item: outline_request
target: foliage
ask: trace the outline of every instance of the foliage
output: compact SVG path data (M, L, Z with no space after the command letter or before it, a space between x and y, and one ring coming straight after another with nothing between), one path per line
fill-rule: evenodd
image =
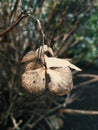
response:
M92 9L91 11L86 14L87 22L86 20L84 25L80 25L79 30L82 30L79 32L78 30L78 34L75 34L75 38L77 42L79 40L78 44L75 45L73 49L72 47L72 50L69 51L69 54L75 54L76 58L78 56L79 59L83 61L83 60L88 62L92 62L97 65L97 56L98 52L97 48L98 44L97 42L98 38L97 39L98 35L97 36L98 32L97 34L98 26L98 22L97 24L98 14L95 12L98 11L97 5L95 5ZM78 53L77 51L76 53L76 49L79 49Z

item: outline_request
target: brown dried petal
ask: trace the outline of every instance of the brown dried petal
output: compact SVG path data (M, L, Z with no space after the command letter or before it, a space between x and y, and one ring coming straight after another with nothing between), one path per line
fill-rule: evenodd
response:
M49 81L47 85L49 90L53 93L55 93L57 95L61 96L69 93L71 90L73 86L72 75L71 71L69 67L65 67L67 68L55 68L54 70L48 69L47 72L48 76L47 80Z
M21 63L32 61L37 58L36 57L35 51L31 51L27 53L22 59Z
M37 59L31 62L26 65L25 70L26 71L37 69L42 68L40 67L44 67L44 65L43 64L38 62Z
M45 60L47 68L54 67L63 67L61 68L69 67L76 70L76 71L80 71L82 70L78 67L69 62L67 59L62 59L54 57L49 57L45 56Z
M42 93L45 89L46 84L45 79L45 72L44 68L40 68L42 69L30 70L32 71L26 71L22 76L22 85L27 91L31 93L36 94Z
M46 45L42 46L40 46L36 51L36 56L38 57L40 52L41 55L48 53L47 52L52 56L54 56L54 54L52 48L51 48Z

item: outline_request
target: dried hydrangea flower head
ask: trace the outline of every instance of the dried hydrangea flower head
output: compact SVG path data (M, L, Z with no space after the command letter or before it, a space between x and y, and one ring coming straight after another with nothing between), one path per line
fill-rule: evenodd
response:
M28 53L23 57L22 62L29 62L26 67L25 71L22 76L22 85L25 89L31 93L35 94L39 94L43 92L48 88L49 91L59 96L61 96L70 93L73 87L73 83L72 76L71 68L77 70L77 71L81 71L82 70L71 63L66 59L62 59L54 57L47 57L45 54L45 52L47 52L51 54L51 56L53 56L53 52L51 48L46 45L39 47L35 52L33 51Z

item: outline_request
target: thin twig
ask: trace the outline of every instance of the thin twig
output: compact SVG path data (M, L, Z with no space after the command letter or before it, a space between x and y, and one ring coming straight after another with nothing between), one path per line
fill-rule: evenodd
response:
M42 54L43 56L44 63L46 66L45 58L43 54L42 53L44 52L44 48L46 35L45 34L42 27L40 20L34 17L30 14L29 15L30 17L36 20L40 31L42 36L42 46L43 47L39 48L38 53L38 57L41 58Z
M60 55L65 51L66 51L67 48L69 44L68 40L73 33L73 31L74 33L77 28L78 28L78 24L79 25L81 21L87 13L93 6L95 2L95 0L92 0L91 4L89 6L88 4L88 8L87 6L83 13L83 17L76 21L76 24L75 22L74 27L72 27L69 31L68 35L67 36L65 40L64 38L64 42L61 43L63 44L60 44L59 48L55 53L55 55ZM66 47L65 45L66 42ZM77 13L77 15L78 15L78 14ZM64 48L64 46L65 46L65 47Z
M11 110L13 106L13 101L10 105L6 115L4 124L6 127L8 120L8 118L10 114Z
M67 95L67 99L66 97L65 102L55 107L47 112L43 115L40 116L36 121L31 124L29 124L29 126L30 128L34 128L37 124L47 116L53 113L54 112L55 112L61 108L65 108L69 103L70 97L70 95ZM28 124L26 125L24 125L26 126L21 129L24 130ZM31 122L31 119L30 120Z
M41 25L41 21L40 23L39 19L36 19L37 22L42 35L43 40L42 44L44 47L45 41L44 43L45 37L45 35Z
M15 26L19 24L20 21L24 18L28 16L29 15L25 12L24 12L22 13L21 14L9 27L8 27L2 31L0 33L0 37L1 37L5 34L12 30Z
M94 79L89 80L82 83L79 83L79 84L74 87L76 88L77 86L81 87L82 86L86 86L88 84L98 81L98 79L94 78Z
M78 84L78 85L75 86L76 89L77 86L81 87L82 86L86 86L88 84L98 81L98 75L90 74L81 74L77 76L82 77L89 77L93 79L88 80Z
M22 120L19 120L19 122L16 122L16 120L13 115L12 113L11 115L11 119L12 121L14 126L12 130L18 130L19 128L19 126L22 122Z
M16 0L15 4L14 5L12 12L11 10L10 18L11 20L11 18L16 10L17 10L18 5L20 0Z
M79 77L87 77L98 78L98 75L92 74L78 74Z
M78 114L79 115L98 115L98 111L90 110L86 110L72 109L60 109L60 113L64 113L74 115Z

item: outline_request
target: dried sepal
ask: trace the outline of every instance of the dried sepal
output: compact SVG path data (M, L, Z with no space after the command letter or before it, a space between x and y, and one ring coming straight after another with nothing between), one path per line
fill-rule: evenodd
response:
M36 56L39 57L37 56L49 53L51 55L49 56L54 56L54 54L52 48L47 46L48 45L43 45L45 46L40 46L36 51Z
M43 63L39 61L37 60L39 59L35 59L35 60L29 63L25 66L25 71L33 70L38 69L44 67Z
M63 67L61 68L69 67L76 70L76 71L80 71L82 70L78 67L69 62L70 61L66 59L62 59L54 57L49 57L45 56L45 60L47 68L56 67Z
M53 93L59 96L60 96L70 93L73 87L72 75L71 71L69 67L65 67L67 68L56 68L52 70L53 69L48 69L47 71L48 77L47 75L48 84L49 85L47 85L49 90Z
M38 94L42 93L45 89L46 84L45 77L45 72L43 68L39 69L27 71L22 75L22 86L29 92L33 94Z
M29 52L25 55L24 56L22 59L21 63L32 61L36 59L36 55L35 51L31 51Z

